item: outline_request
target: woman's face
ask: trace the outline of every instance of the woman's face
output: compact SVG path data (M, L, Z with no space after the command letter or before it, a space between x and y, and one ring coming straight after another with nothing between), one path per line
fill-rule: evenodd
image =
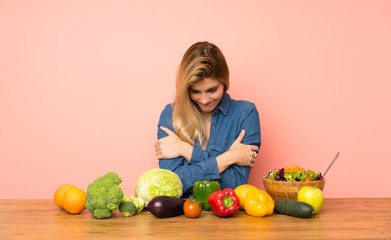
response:
M224 92L224 88L223 84L216 80L211 78L206 78L190 86L189 91L189 95L192 100L197 104L204 113L209 113L213 111L217 106L220 102L223 96Z

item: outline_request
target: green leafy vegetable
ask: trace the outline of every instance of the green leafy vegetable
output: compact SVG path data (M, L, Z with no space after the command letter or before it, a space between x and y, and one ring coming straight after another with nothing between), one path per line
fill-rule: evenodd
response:
M124 196L121 203L119 207L120 212L125 216L131 216L135 214L140 212L144 207L144 201L141 197L125 196ZM134 205L134 210L133 208Z
M171 171L164 169L153 169L143 173L138 179L136 185L136 196L141 197L144 201L144 205L146 208L148 204L155 196L166 196L178 198L182 197L183 191L183 186L181 181L177 174Z
M136 207L134 203L130 201L124 200L123 200L119 206L119 211L126 217L133 216L136 212Z
M272 171L267 174L267 178L270 180L282 181L297 182L301 182L305 181L305 178L309 177L313 180L312 181L320 180L324 179L321 173L316 173L316 172L312 170L293 172L286 172L284 168L280 168Z

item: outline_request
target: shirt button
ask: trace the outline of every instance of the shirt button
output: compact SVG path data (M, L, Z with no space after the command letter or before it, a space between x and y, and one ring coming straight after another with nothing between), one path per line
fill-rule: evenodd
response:
M210 140L207 142L210 143Z
M213 129L216 127L212 126L212 130Z
M228 148L224 149L227 151L228 151Z

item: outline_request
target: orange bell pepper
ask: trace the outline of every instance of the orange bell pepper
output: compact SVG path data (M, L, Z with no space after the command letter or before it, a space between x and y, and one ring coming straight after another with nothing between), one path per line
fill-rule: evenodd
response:
M271 215L274 211L274 202L270 195L261 189L256 188L251 190L246 194L245 200L244 207L247 214L258 217L262 217L267 215Z

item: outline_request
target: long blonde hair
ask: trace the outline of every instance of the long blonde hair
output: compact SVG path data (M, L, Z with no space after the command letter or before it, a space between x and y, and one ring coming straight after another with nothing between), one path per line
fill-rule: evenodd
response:
M206 42L197 42L190 47L185 53L179 66L176 78L176 95L173 104L173 112L172 123L177 135L184 141L194 145L195 140L199 141L201 146L205 139L205 138L202 112L196 103L191 100L189 94L189 89L193 84L206 78L212 78L222 83L224 87L224 91L227 91L229 87L229 70L224 56L220 49L212 43Z

